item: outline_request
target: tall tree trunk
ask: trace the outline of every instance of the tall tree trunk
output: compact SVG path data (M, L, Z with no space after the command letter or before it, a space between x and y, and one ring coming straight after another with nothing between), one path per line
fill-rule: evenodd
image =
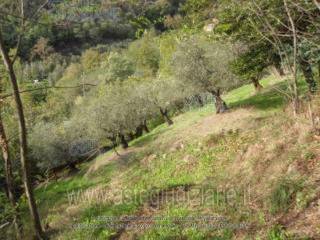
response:
M6 189L9 201L12 206L13 210L14 208L13 222L15 229L16 233L16 237L18 240L22 239L21 223L17 207L18 209L17 201L15 193L14 180L12 167L12 163L10 158L8 141L6 135L4 127L2 120L1 113L0 114L0 146L2 150L2 155L4 160L6 185Z
M126 140L124 135L120 134L119 138L120 137L121 146L125 149L127 149L129 146L127 141Z
M29 207L30 212L32 219L36 236L39 239L44 239L45 237L41 224L39 215L34 196L30 176L30 168L29 163L27 157L27 132L24 114L22 101L21 100L19 89L15 73L13 67L13 65L10 59L7 51L5 48L1 30L0 28L0 50L3 60L5 66L9 75L10 79L12 85L14 98L18 115L19 131L20 153L20 157L22 172L22 178Z
M316 90L316 81L315 81L313 73L311 64L309 63L307 59L302 59L304 58L299 57L299 63L304 76L309 88L310 93L314 93Z
M147 127L147 122L145 119L142 125L143 129L146 133L149 133L150 132L148 126Z
M262 86L257 78L252 78L251 80L254 86L256 92L260 92L263 88L263 86Z
M173 122L170 118L168 114L168 110L166 109L164 109L160 107L160 111L162 116L165 120L169 126L174 124L173 123Z
M298 85L297 69L298 53L298 41L296 28L295 23L292 17L291 13L289 9L287 0L283 0L283 1L285 8L291 27L293 42L293 65L292 69L293 77L292 87L293 91L293 106L294 116L296 116L298 112L300 107L300 103Z
M216 113L218 114L226 112L228 109L227 105L223 100L221 97L221 95L220 90L216 90L218 91L211 91L211 93L214 97L215 101Z
M313 0L318 9L320 10L320 1L318 0Z

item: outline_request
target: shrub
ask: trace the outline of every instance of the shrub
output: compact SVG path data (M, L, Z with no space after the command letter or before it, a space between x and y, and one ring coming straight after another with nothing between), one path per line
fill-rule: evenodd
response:
M128 79L132 74L133 75L135 71L133 62L129 60L126 56L115 52L111 52L108 58L107 69L107 75L106 73L107 82L119 81L123 81Z
M89 49L88 48L81 56L81 64L83 67L85 71L92 70L97 67L99 66L100 62L100 55L98 51L97 50Z
M158 41L156 37L156 35L154 31L149 31L144 34L142 38L130 44L128 51L130 58L136 63L137 67L143 71L145 76L146 75L155 75L159 69L160 53L158 45Z

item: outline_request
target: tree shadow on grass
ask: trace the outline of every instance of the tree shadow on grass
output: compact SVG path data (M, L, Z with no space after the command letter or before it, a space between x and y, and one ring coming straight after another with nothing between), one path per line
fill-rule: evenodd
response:
M159 136L169 130L169 127L168 127L165 122L160 128L155 131L154 130L149 133L142 136L137 139L136 139L130 143L130 146L141 147L148 143L155 141Z
M289 93L288 87L286 82L282 82L262 90L262 92L256 94L245 99L243 99L239 101L230 102L229 105L231 108L246 107L253 107L260 110L267 110L278 109L284 106L288 101L286 94L290 94ZM302 81L299 84L299 89L303 90L304 92L305 85Z

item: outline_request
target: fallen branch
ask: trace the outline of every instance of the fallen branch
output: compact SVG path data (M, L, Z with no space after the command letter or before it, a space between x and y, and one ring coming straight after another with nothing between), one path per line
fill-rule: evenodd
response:
M6 222L8 223L5 223L1 225L0 224L0 229L4 228L5 227L10 224L10 222Z

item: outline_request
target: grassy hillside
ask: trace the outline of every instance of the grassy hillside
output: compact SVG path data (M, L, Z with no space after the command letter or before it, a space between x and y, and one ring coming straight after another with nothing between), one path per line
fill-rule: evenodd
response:
M203 108L193 109L174 118L174 126L160 125L151 132L132 142L128 150L118 149L120 156L113 152L109 152L100 156L92 162L83 164L80 171L73 175L66 175L59 180L43 184L35 190L41 214L45 224L53 239L275 239L305 239L317 239L320 235L319 192L319 164L320 154L319 141L310 133L308 120L302 116L295 121L286 113L283 97L276 89L283 89L285 84L273 76L263 80L264 90L256 95L251 85L246 85L225 95L224 99L232 109L223 115L215 115L213 105L207 105ZM106 226L107 222L114 223L116 227ZM301 90L306 87L302 83Z

